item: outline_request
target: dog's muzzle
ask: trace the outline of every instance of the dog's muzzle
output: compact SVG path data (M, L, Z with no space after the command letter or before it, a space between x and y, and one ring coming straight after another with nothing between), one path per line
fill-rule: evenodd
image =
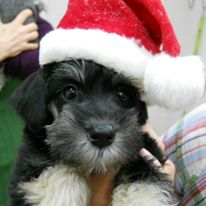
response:
M111 145L114 140L115 134L115 132L111 124L101 123L102 124L97 124L89 129L89 139L91 143L95 146L99 148L103 148L108 146Z

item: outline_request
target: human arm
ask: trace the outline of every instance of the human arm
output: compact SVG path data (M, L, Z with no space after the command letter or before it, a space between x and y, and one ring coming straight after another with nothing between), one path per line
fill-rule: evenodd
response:
M0 23L0 46L1 44L0 51L0 62L1 62L8 58L16 56L22 52L24 51L36 49L38 48L38 44L30 41L35 40L37 37L38 39L38 31L37 33L38 28L36 24L35 23L31 23L26 25L24 25L24 23L28 17L32 16L32 11L28 9L26 9L19 13L19 14L12 22L5 24L1 22Z
M25 78L32 73L38 69L39 69L39 51L38 46L37 48L30 50L24 51L15 57L9 58L5 61L5 66L4 70L5 74L17 77L24 79ZM52 26L46 21L40 17L38 15L36 23L38 27L38 38L40 41L42 37L47 33L52 30Z

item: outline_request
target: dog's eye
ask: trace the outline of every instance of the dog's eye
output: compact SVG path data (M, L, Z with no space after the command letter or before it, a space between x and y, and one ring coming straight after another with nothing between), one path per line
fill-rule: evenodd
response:
M71 100L77 97L78 91L78 86L74 84L70 84L66 87L65 87L62 93L63 97L67 100Z
M117 90L116 94L119 100L123 103L127 103L129 99L126 89L122 88L124 87L119 87Z
M137 99L137 93L138 95L136 88L133 87L129 85L119 85L116 90L116 97L118 101L121 105L121 106L126 107L132 107L136 104L138 100Z

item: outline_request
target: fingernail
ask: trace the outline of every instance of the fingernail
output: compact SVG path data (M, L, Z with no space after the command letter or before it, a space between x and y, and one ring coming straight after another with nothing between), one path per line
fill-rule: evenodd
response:
M151 157L151 153L147 150L144 148L142 148L139 152L140 155L144 158L149 159L147 158L151 159L148 157Z
M25 13L26 12L29 14L33 14L33 11L30 9L25 9Z
M147 163L149 165L156 170L157 170L159 171L162 167L161 163L146 149L144 148L142 149L141 149L139 153L140 155Z

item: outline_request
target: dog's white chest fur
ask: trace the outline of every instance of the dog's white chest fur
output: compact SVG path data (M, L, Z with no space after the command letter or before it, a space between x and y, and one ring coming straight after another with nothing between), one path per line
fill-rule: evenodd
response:
M84 179L77 174L74 168L65 167L61 165L58 165L54 167L50 167L43 171L43 173L36 179L30 182L22 183L20 184L20 188L26 193L25 198L27 202L33 205L38 206L84 206L88 205L89 193L89 189Z
M80 176L78 174L75 169L71 167L71 168L60 165L56 165L55 167L50 167L43 171L41 175L36 179L35 179L30 182L21 183L19 186L21 190L23 190L25 194L25 200L33 206L89 206L90 190L87 185L86 181ZM120 185L114 189L112 202L110 206L135 206L139 205L144 206L168 206L168 198L170 198L166 191L162 191L160 187L154 184L150 183L131 183L133 184Z

